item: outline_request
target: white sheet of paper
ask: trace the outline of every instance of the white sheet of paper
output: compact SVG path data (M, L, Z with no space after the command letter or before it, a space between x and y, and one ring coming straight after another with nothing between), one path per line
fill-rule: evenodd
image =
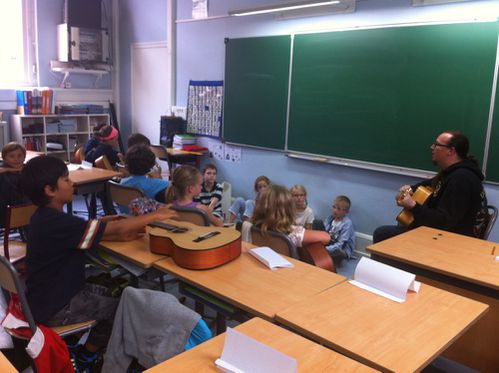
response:
M93 166L91 162L85 161L83 160L81 164L81 167L84 169L89 169L93 168Z
M229 372L274 373L293 373L297 372L297 363L295 359L274 349L239 332L228 327L226 333L224 347L221 357L215 362L220 369Z
M291 268L295 266L290 262L277 253L269 247L257 247L259 248L250 249L249 253L255 257L267 266L273 271L279 267Z
M80 169L82 169L81 164L75 164L71 163L67 165L68 171L72 171Z
M354 280L349 282L352 284L399 302L405 301L408 290L418 292L421 284L415 280L415 275L407 272L382 263L364 257L359 261L354 274Z

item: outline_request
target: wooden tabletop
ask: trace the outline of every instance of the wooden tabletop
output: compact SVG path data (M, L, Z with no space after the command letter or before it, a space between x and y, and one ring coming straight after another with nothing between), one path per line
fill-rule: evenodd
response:
M494 289L499 291L499 261L494 260L496 255L499 255L499 243L492 242L431 228L425 227L420 227L405 233L367 247L368 251L375 254L437 272ZM496 246L495 255L490 254Z
M100 247L110 252L143 268L151 268L154 262L164 259L166 256L151 253L149 249L149 236L145 234L142 238L131 241L101 241L99 244Z
M88 183L110 180L114 177L122 175L120 172L114 171L97 168L96 167L88 169L81 169L69 171L69 176L70 178L76 186Z
M421 370L485 313L489 306L422 283L419 293L409 293L405 302L398 303L345 282L309 298L283 311L277 313L276 320L300 333L345 355L377 369L398 372L411 372Z
M296 359L299 372L375 372L372 369L282 328L259 318L254 318L234 328L237 330L275 349ZM164 362L146 371L148 373L171 372L220 372L215 365L215 360L221 356L225 339L224 333L194 348Z
M164 271L189 283L254 315L262 317L268 320L272 320L277 312L286 308L298 302L346 280L343 276L339 275L291 258L285 258L294 264L294 268L282 268L272 271L245 250L249 247L255 246L243 242L243 252L239 258L217 268L206 270L189 270L177 266L171 258L165 258L152 264L155 268Z

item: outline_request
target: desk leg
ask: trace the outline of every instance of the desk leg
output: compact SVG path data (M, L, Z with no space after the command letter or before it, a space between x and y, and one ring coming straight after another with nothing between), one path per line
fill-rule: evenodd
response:
M93 193L91 193L91 197L89 207L89 219L95 219L97 214L96 194L95 192Z

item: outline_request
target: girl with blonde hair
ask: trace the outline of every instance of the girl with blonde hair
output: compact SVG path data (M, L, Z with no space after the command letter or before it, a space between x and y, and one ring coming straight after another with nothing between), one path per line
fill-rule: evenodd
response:
M270 230L286 234L291 240L295 247L300 247L319 242L325 245L330 242L330 237L328 233L324 231L311 230L295 224L296 212L291 193L288 189L282 186L273 184L268 187L265 191L261 192L256 202L252 223L261 229L263 234Z
M173 172L171 183L166 192L166 202L171 203L176 207L197 208L205 212L208 216L211 224L218 226L223 226L223 222L219 217L215 216L209 208L201 203L195 202L193 197L197 197L201 192L203 180L201 173L197 168L189 165L183 165L183 166L176 168Z
M295 220L295 224L298 225L303 226L308 229L312 228L312 225L315 218L313 211L309 205L308 207L307 196L307 192L304 186L300 184L295 184L290 190L295 206L296 216Z

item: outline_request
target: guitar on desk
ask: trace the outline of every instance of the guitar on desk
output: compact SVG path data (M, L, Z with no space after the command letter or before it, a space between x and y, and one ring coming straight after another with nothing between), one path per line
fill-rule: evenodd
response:
M237 258L241 253L241 234L237 230L219 227L209 226L200 226L187 222L182 222L171 220L166 220L163 222L153 222L149 224L146 230L149 235L150 240L150 249L152 253L170 256L178 266L190 269L208 269L220 266Z
M424 205L432 194L433 192L432 188L424 186L419 186L416 190L412 195L412 199L417 203L421 205ZM401 225L408 226L412 224L414 220L414 217L411 211L405 208L399 213L396 219ZM403 198L406 193L411 193L408 189L407 191L399 193L397 200Z

